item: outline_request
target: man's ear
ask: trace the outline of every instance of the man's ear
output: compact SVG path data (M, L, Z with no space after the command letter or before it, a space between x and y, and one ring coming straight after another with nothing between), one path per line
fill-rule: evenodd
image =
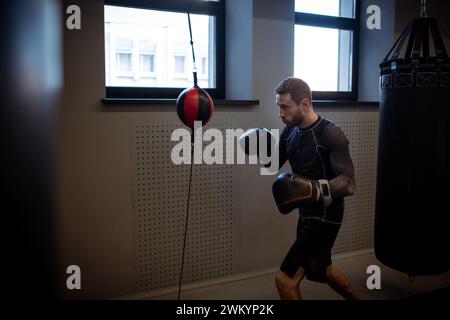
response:
M303 98L302 102L301 100L301 105L306 108L310 107L312 104L311 100L308 98Z

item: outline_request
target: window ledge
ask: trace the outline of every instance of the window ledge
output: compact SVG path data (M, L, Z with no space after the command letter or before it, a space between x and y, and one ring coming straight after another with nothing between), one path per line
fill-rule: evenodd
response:
M176 99L155 99L133 98L103 98L102 101L104 105L172 105L176 104ZM213 101L216 106L236 105L243 105L252 106L261 104L259 100L227 100L217 99Z
M156 99L134 98L103 98L102 101L104 105L172 105L176 104L176 99ZM349 101L327 100L313 100L313 106L348 106L350 107L355 106L378 106L380 102L372 101ZM235 106L239 105L246 106L260 106L260 100L233 100L215 99L213 103L217 106L228 106L226 105Z

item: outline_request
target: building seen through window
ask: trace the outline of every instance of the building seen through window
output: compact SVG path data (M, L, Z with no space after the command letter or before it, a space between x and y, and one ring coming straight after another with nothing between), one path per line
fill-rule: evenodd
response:
M193 65L187 14L182 13L121 7L105 5L105 74L107 87L169 87L180 88L192 86L193 81ZM214 68L210 68L210 57L214 53L211 41L213 32L214 17L206 15L191 14L191 21L198 74L198 86L206 88L215 87Z

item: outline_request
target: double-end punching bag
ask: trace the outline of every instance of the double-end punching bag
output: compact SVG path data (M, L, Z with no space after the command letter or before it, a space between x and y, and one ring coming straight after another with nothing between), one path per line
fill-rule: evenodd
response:
M214 103L209 94L198 86L195 58L194 45L192 38L192 30L189 10L187 14L188 19L190 38L190 42L192 50L193 62L193 74L194 86L183 90L178 97L176 103L176 107L178 116L183 123L191 129L191 159L189 180L184 232L183 247L179 280L178 295L178 301L181 297L181 290L183 279L183 273L185 257L189 215L193 165L194 159L194 149L195 135L194 130L196 121L201 121L202 127L208 123L211 118L214 111Z
M427 16L423 6L421 17L411 21L381 64L381 75L380 124L375 223L375 254L378 260L387 266L413 277L417 275L434 275L450 270L450 176L449 172L450 154L450 60L440 33L438 21Z

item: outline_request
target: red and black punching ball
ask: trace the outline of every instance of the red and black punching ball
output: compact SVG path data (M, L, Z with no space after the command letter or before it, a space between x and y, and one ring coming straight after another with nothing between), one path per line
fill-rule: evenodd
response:
M179 94L176 105L177 109L177 113L181 121L187 126L194 130L194 121L201 121L203 126L207 124L211 117L214 111L214 104L212 99L206 91L200 88L197 84L197 77L194 47L192 37L192 32L190 16L188 11L188 21L193 60L193 64L194 68L193 73L194 86L186 89ZM192 133L192 139L194 136Z
M375 252L377 259L387 266L410 275L431 275L447 272L450 268L450 217L447 200L450 194L450 60L439 30L438 21L422 13L422 17L415 19L409 24L381 64L380 132L379 140L375 226Z
M181 92L177 100L176 106L177 108L177 113L180 119L185 125L189 127L193 130L195 121L201 121L203 127L210 120L212 115L214 111L214 104L212 99L207 92L196 85L192 86L194 87L188 88Z

